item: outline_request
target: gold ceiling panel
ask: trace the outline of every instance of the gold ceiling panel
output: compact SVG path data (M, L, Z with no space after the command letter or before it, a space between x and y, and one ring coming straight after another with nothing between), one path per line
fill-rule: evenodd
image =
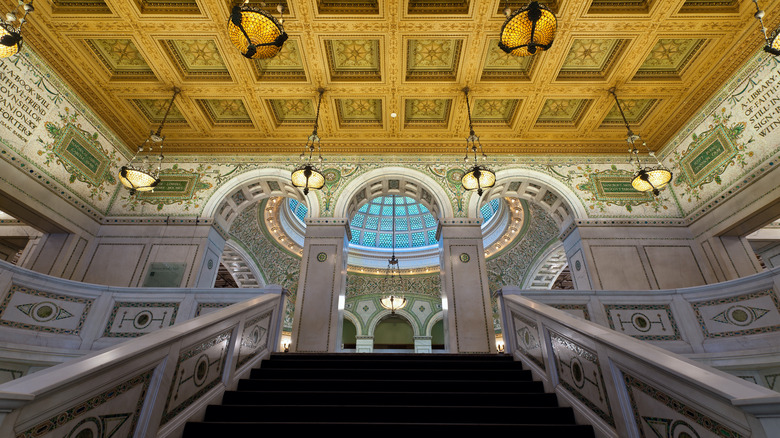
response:
M318 130L333 154L363 151L371 144L371 153L460 153L469 126L461 88L469 86L475 125L488 154L554 154L579 153L624 155L626 134L607 89L615 86L634 128L653 149L664 145L763 43L751 3L732 0L575 0L545 2L559 17L558 37L550 50L528 57L510 57L496 46L506 9L525 7L525 0L299 0L268 0L264 9L278 18L277 4L285 4L284 26L290 37L276 58L268 60L246 60L230 43L226 29L232 3L219 0L52 0L39 4L25 27L25 46L35 49L133 151L159 123L173 86L182 88L165 128L167 153L214 154L261 151L298 155L301 142L310 134L317 106L317 88L325 87ZM780 23L780 2L766 2L766 26L774 30Z

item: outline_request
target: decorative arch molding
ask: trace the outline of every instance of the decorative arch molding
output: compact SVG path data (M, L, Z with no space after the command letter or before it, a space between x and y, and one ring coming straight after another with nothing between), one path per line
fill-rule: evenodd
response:
M240 288L254 288L267 286L265 280L259 268L254 262L251 256L236 242L231 239L226 242L221 259L221 263L225 266Z
M228 181L213 193L204 209L203 217L213 217L225 230L229 229L232 222L244 209L263 199L271 197L282 197L293 198L307 205L309 217L318 217L320 210L319 201L314 191L304 196L301 190L293 186L290 180L290 170L267 168L264 169L256 169L237 176Z
M343 316L345 320L349 320L355 327L357 336L363 336L363 329L360 318L355 315L349 310L343 310Z
M480 198L474 191L469 198L467 194L468 217L477 218L479 214L479 207L484 203L496 198L509 197L515 197L532 201L547 211L561 229L567 224L575 220L587 218L587 214L582 204L570 188L549 175L529 169L519 169L515 168L496 172L497 184L493 187L486 190Z
M346 186L337 200L334 210L334 217L351 218L358 209L377 196L390 195L408 196L417 200L432 212L436 218L454 217L454 212L448 196L444 189L430 176L417 170L403 167L386 167L373 170L357 177Z
M374 336L375 330L378 324L389 316L393 314L390 310L384 309L375 315L369 324L367 332L369 336ZM395 315L402 317L412 328L414 336L421 336L418 324L415 321L414 317L405 310L395 310Z
M444 311L440 309L440 311L433 315L428 321L425 327L425 333L421 336L432 336L432 330L435 324L444 319ZM446 339L446 334L445 337Z
M522 289L530 289L549 290L555 282L558 277L568 264L564 247L562 242L550 246L529 271L522 286Z

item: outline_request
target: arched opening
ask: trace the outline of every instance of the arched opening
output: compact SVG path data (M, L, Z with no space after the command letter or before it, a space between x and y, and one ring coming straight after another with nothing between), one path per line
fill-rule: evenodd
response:
M431 339L432 349L437 350L445 350L445 344L444 329L443 320L438 320L433 326L431 330Z
M374 331L374 350L414 350L414 331L410 323L404 318L397 315L389 315L378 323Z
M349 320L345 318L343 321L342 332L342 349L356 349L356 341L357 331L355 325Z

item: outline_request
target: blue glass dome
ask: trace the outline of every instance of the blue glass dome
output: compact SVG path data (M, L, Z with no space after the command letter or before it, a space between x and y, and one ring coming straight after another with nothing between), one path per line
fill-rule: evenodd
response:
M373 199L359 209L352 218L350 225L352 237L350 244L370 248L391 248L393 231L393 206L395 210L395 247L400 249L425 247L437 244L436 235L437 221L427 208L411 197L396 196L394 206L392 196L381 196ZM483 227L495 217L500 207L500 199L495 199L482 206L480 210L484 219ZM294 216L302 222L307 213L307 206L294 199L289 199L289 207Z

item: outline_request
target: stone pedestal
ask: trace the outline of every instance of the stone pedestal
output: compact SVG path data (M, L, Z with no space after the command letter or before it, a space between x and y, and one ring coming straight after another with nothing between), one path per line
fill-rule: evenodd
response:
M496 353L495 335L481 228L481 219L453 218L441 219L437 236L440 242L441 268L441 283L444 294L442 306L446 314L445 323L445 335L448 343L447 347L450 353Z
M349 223L347 219L317 218L306 220L306 230L292 332L292 343L289 351L313 353L336 352L339 348L342 315L346 289L347 247L350 237Z
M373 351L374 340L373 336L356 336L356 353L372 353Z
M414 336L414 345L415 353L432 353L432 342L430 336Z

